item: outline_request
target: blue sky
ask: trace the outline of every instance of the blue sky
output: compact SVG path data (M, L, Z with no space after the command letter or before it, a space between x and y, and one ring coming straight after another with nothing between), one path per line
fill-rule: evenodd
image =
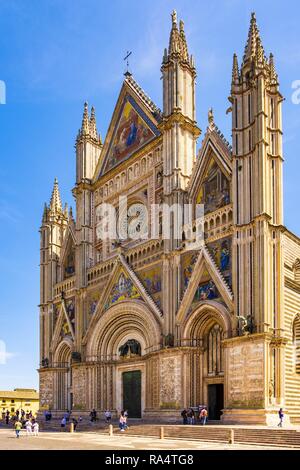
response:
M99 130L104 137L122 83L124 68L123 58L127 49L133 51L131 67L136 79L157 104L161 106L161 90L160 67L163 50L168 44L171 10L176 8L179 18L184 18L189 50L195 57L198 74L197 85L197 116L200 127L205 130L208 107L213 106L217 124L230 140L230 116L226 116L231 75L232 56L235 51L241 59L247 36L251 11L256 11L258 23L266 52L274 52L282 92L286 99L283 107L285 171L285 224L300 235L299 201L300 107L292 103L292 82L300 78L300 34L299 30L300 2L293 0L284 3L280 0L249 1L243 0L202 1L188 0L138 0L0 0L0 80L5 81L7 90L6 105L0 105L0 179L0 267L0 340L5 341L9 353L6 365L0 365L0 389L19 387L37 387L38 348L39 258L39 229L44 201L49 201L54 177L58 177L63 201L74 205L71 193L75 177L75 163L74 144L77 131L80 125L84 100L95 105Z

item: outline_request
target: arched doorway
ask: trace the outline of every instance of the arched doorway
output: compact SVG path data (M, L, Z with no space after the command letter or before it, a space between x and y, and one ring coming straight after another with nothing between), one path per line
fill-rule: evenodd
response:
M54 359L54 363L56 371L55 376L55 380L56 384L55 388L56 392L55 401L55 409L60 410L72 410L72 404L73 400L72 395L72 379L71 356L71 345L64 339L58 346L55 352Z
M87 358L92 357L97 363L96 383L91 384L94 390L95 401L89 405L101 410L118 410L127 409L130 417L138 418L142 417L151 393L146 387L147 380L146 373L147 368L144 356L151 352L159 349L161 337L161 319L152 312L144 302L138 300L122 301L107 310L99 320L96 327L87 344Z
M194 310L187 319L184 325L183 334L186 342L189 342L192 346L197 345L191 355L199 355L200 359L197 364L197 370L191 371L192 395L192 405L202 405L207 407L210 421L220 420L224 406L225 363L222 342L224 339L231 335L231 323L230 316L225 307L217 302L212 301L203 303Z

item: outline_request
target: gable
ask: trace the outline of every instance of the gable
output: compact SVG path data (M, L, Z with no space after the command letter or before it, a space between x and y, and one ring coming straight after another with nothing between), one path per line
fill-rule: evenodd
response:
M117 119L116 119L112 135L109 142L106 143L107 149L104 158L101 174L105 173L130 157L134 153L160 134L160 133L152 120L148 117L146 113L133 97L130 93L126 93L123 99Z

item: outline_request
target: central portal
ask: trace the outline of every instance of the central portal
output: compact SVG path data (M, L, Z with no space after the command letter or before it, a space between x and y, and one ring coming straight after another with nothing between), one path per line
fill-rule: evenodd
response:
M141 371L137 370L138 371L131 371L122 373L123 389L123 409L128 411L129 418L141 418Z

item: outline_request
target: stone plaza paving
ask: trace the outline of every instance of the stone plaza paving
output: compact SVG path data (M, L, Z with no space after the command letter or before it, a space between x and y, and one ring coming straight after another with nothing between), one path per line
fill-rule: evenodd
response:
M195 441L166 439L162 440L155 438L127 436L126 435L114 435L113 437L95 432L81 432L77 433L55 432L41 432L38 437L30 436L26 436L26 431L22 431L19 439L15 438L15 433L13 429L0 429L0 450L128 450L229 450L291 450L290 448L267 446L231 444L211 443Z

